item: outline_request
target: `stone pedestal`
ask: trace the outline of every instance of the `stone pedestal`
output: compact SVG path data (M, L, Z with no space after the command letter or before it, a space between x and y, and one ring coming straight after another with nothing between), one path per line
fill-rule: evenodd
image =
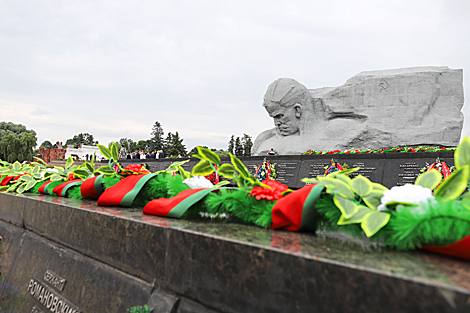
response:
M350 239L337 234L306 234L269 230L251 226L203 220L177 220L143 215L140 209L125 209L114 207L97 207L94 202L30 194L21 196L0 194L0 221L1 251L0 312L50 312L66 304L77 312L124 312L132 306L148 304L157 312L424 312L468 312L470 308L470 262L418 251L412 252L390 251L364 241Z

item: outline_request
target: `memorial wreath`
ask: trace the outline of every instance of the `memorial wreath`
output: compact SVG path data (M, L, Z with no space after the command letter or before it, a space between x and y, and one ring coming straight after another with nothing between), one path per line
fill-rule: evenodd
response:
M227 221L252 224L262 227L295 231L339 231L348 233L353 236L365 236L388 247L403 250L418 248L462 258L470 259L470 194L466 191L470 175L470 139L466 136L454 153L455 169L451 174L443 161L439 160L418 177L414 185L397 186L389 189L360 175L352 178L348 175L360 168L330 167L325 176L303 179L307 186L293 191L280 182L270 179L269 170L273 166L266 161L259 167L255 176L251 175L243 163L231 154L229 163L221 164L219 156L207 149L199 147L195 157L201 160L188 172L183 167L184 161L172 163L166 170L152 173L142 164L133 164L123 168L119 161L117 144L113 143L109 148L99 144L100 152L110 161L96 170L94 160L76 166L70 157L64 167L50 166L40 159L27 164L0 162L0 191L21 193L26 192L40 193L78 199L97 199L98 205L132 207L143 207L143 213L174 218L203 218L209 216L223 216ZM259 176L261 169L267 173Z

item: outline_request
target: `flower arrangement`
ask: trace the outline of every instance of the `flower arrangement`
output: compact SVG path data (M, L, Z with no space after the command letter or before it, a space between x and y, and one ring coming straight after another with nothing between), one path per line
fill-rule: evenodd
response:
M266 158L265 157L262 164L258 167L255 166L256 171L255 175L258 181L262 182L266 180L275 180L277 177L276 169L275 168L276 164L266 160Z
M420 175L414 184L389 189L360 175L352 178L348 175L360 169L340 166L333 161L325 176L302 179L309 185L294 191L277 181L270 179L259 181L257 176L251 175L243 163L231 154L230 163L220 164L220 159L214 152L198 146L198 153L193 156L201 160L188 172L181 167L186 161L174 162L166 170L152 173L139 164L123 168L118 162L117 144L113 143L109 148L99 145L100 150L109 162L95 171L93 161L75 166L70 158L64 168L58 167L51 168L41 160L27 164L0 162L0 191L22 193L26 191L79 199L88 198L97 199L98 205L119 205L125 207L143 207L143 213L175 218L185 218L215 216L225 216L228 221L251 224L264 227L294 231L319 231L323 230L345 232L355 236L366 236L372 241L377 241L387 247L406 250L420 248L464 258L470 259L470 194L466 191L470 176L470 139L466 136L454 153L455 170L449 174L441 161L441 167L436 164ZM204 177L215 174L226 179L214 185ZM231 181L238 187L224 187Z
M339 150L322 151L312 150L311 149L300 154L303 155L313 155L334 154L358 154L381 153L406 153L427 152L450 151L455 151L456 148L436 147L421 146L414 148L409 148L405 147L398 147L383 149L355 149L355 148L343 151Z
M331 159L331 165L329 166L325 166L325 172L324 176L326 176L330 174L338 171L342 171L349 168L349 167L345 162L342 166L340 163L334 161L334 159Z

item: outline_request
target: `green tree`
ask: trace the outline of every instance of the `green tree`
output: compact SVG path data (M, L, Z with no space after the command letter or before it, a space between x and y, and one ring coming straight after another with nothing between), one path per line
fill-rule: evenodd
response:
M137 150L147 151L147 140L139 140L137 144Z
M226 150L230 153L235 154L235 141L233 133L231 137L231 138L228 144L228 150Z
M45 149L51 148L53 147L52 143L49 141L48 140L44 141L40 146L41 147L47 148Z
M94 146L94 145L98 144L98 141L95 141L93 135L92 135L88 133L81 133L77 135L76 135L72 138L67 140L66 143L66 145L74 145L75 148L78 148L78 145L81 144L90 145Z
M122 138L118 141L120 145L124 146L127 152L132 153L130 152L134 152L139 149L137 149L137 143L132 140L133 139L126 138Z
M243 146L241 142L240 137L237 137L235 141L235 146L234 151L236 156L243 156L244 151Z
M37 142L36 132L32 130L27 130L26 127L20 124L16 124L9 122L0 122L0 158L12 163L17 160L21 162L26 161L32 161L33 150L36 146Z
M251 156L251 151L253 144L252 139L251 141L251 136L244 134L241 140L241 143L243 147L243 155L246 156Z
M229 152L226 151L222 149L211 149L211 151L212 151L220 157L229 157Z
M149 141L148 146L149 150L153 151L156 150L163 150L165 141L163 137L164 136L164 132L160 122L156 121L153 127L152 128L151 136L152 136Z
M173 141L173 135L170 131L167 135L167 136L164 141L164 147L163 149L165 156L169 156L171 155L170 152Z
M171 141L171 143L167 148L167 154L165 155L172 156L179 156L183 157L187 156L187 152L185 147L182 143L183 139L179 137L179 133L177 131L174 135L170 133L168 135L167 140L169 137Z

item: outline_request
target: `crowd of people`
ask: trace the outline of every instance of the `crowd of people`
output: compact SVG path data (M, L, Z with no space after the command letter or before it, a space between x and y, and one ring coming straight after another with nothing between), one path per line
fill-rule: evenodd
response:
M126 151L126 150L122 145L121 148L119 152L121 160L122 159L161 159L165 158L165 156L162 150L155 150L152 152L140 150L131 153Z

